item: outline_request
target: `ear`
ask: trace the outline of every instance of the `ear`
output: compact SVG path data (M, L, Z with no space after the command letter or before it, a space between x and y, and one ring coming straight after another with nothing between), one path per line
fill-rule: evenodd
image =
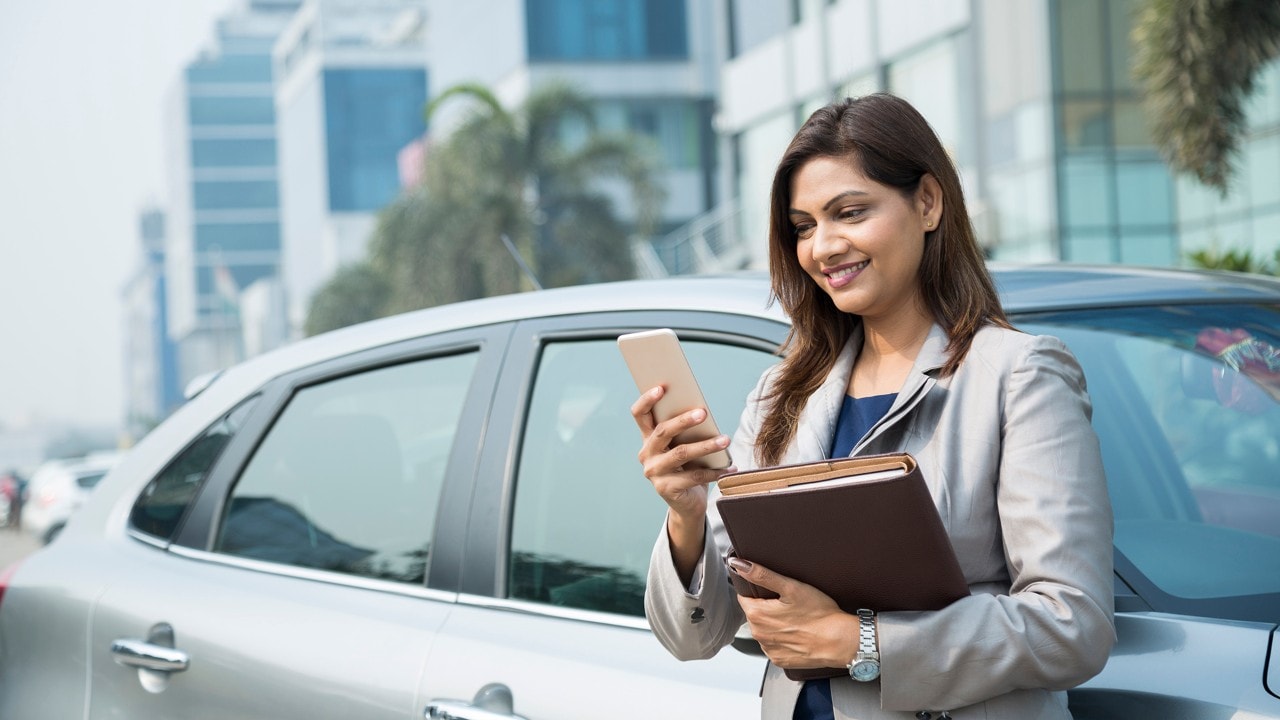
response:
M940 184L932 174L925 173L921 179L916 194L916 207L922 218L922 224L927 231L938 227L944 207L942 190Z

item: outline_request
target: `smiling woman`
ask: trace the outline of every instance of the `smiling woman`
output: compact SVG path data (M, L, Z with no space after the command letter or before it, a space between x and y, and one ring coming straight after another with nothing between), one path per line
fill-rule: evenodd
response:
M688 460L713 448L677 440L680 432L701 420L694 412L658 424L651 411L661 392L647 391L632 409L645 440L639 455L647 476L670 509L652 554L646 598L646 615L662 643L680 659L707 657L732 640L744 621L771 662L762 691L764 719L882 718L885 710L949 718L951 713L997 718L1070 718L1063 692L1100 672L1113 642L1111 510L1082 370L1058 338L1018 333L1008 323L974 236L955 168L927 121L904 100L888 95L871 95L817 109L793 139L775 173L771 199L770 266L773 292L793 323L780 364L761 375L729 450L741 470L847 456L908 452L918 461L972 593L940 610L905 612L905 607L842 607L815 587L776 573L735 553L716 509L718 471L689 469ZM729 572L777 594L774 600L732 595ZM859 507L848 507L849 522L858 522ZM847 668L834 677L819 668Z

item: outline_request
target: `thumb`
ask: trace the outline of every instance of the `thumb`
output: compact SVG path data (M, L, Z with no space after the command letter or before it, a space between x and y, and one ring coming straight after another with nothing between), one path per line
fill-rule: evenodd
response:
M752 583L772 591L781 596L788 594L795 581L772 571L759 564L750 562L739 557L732 557L726 561L731 571Z

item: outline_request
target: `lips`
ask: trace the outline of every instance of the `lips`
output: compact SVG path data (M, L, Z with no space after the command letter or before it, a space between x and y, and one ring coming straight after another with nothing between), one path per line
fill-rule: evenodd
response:
M829 270L823 270L824 274L828 277L830 286L834 289L840 288L852 282L855 277L869 264L869 260L842 266Z

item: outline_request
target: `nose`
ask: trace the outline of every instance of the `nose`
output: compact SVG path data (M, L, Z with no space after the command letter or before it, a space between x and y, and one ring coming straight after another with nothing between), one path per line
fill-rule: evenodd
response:
M848 251L850 245L848 240L841 231L840 227L836 223L820 222L814 229L814 237L811 250L814 259L820 262L826 262L843 254Z

